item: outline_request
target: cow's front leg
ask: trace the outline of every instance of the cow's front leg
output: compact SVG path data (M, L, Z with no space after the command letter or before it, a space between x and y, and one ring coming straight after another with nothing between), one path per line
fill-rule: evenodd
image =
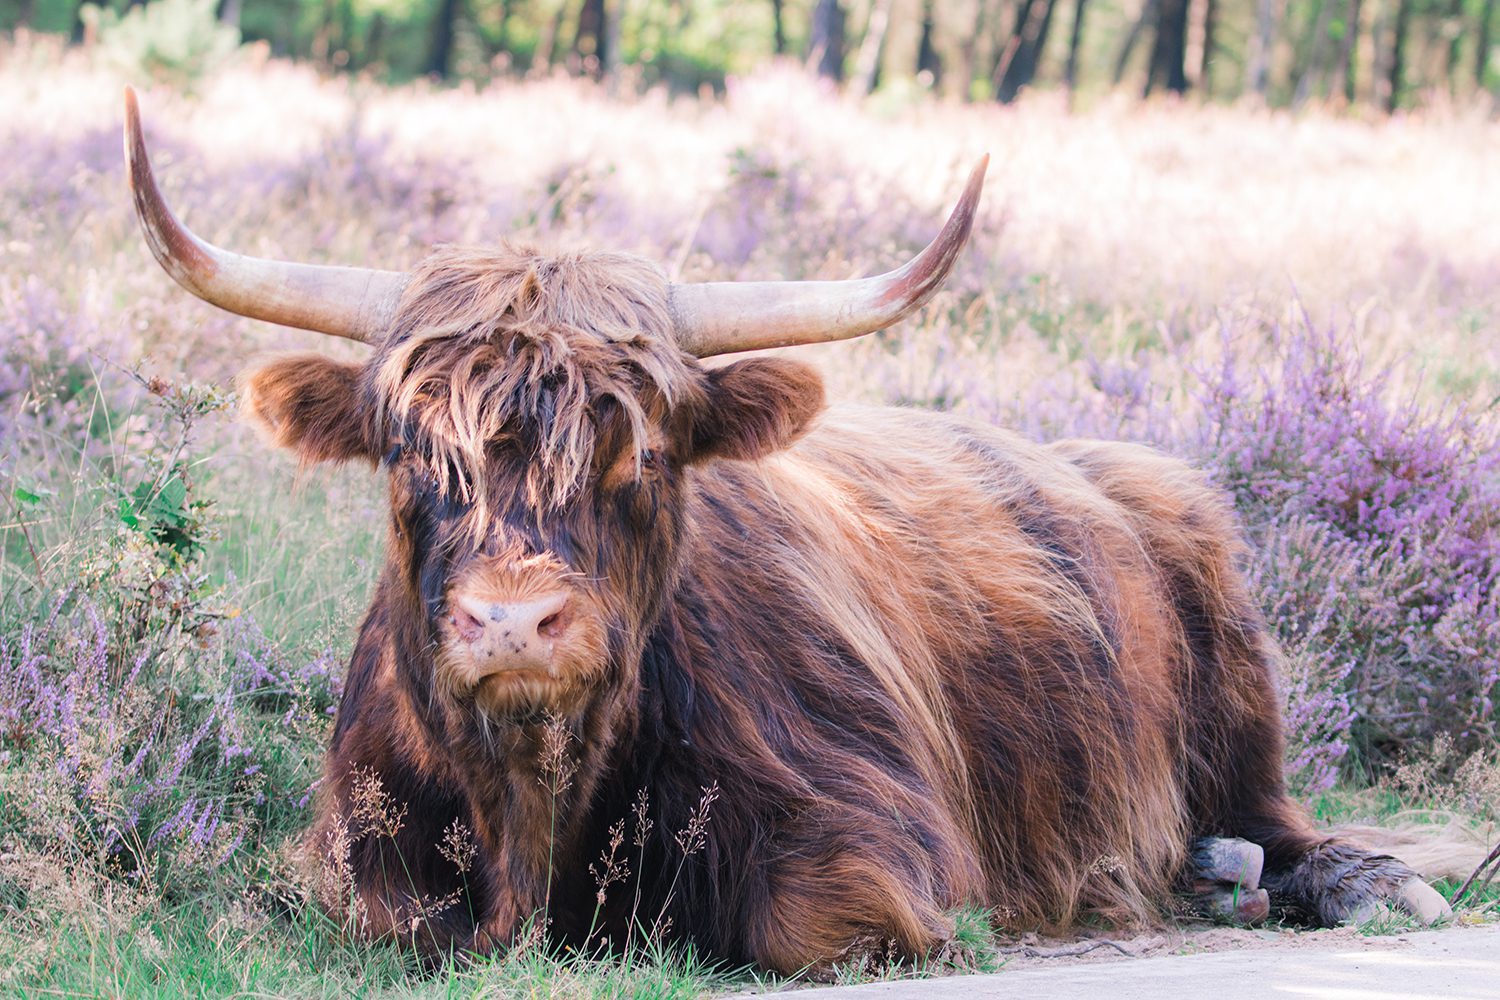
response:
M519 850L496 818L493 804L482 814L483 804L474 803L476 813L475 832L483 862L480 876L483 880L485 905L476 922L472 947L477 952L491 952L508 947L514 943L526 919L535 914L541 919L545 901L546 871L538 871L524 849Z

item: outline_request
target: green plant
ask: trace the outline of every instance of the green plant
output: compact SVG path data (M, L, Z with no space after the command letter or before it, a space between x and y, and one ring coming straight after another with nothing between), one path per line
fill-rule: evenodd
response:
M105 63L133 78L144 78L189 90L228 61L240 46L240 31L217 20L215 0L159 0L131 8L122 16L110 8L86 4L81 15L97 34L99 53Z

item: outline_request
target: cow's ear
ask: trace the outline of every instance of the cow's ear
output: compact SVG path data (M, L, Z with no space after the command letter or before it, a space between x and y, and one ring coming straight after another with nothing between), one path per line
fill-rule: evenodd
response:
M805 364L778 358L751 358L708 371L708 404L692 425L689 462L714 458L755 459L785 447L801 435L825 406L824 386L816 370Z
M304 465L325 461L378 460L380 454L369 433L359 386L361 365L335 361L317 354L303 353L282 356L240 377L242 409L278 445L295 451Z

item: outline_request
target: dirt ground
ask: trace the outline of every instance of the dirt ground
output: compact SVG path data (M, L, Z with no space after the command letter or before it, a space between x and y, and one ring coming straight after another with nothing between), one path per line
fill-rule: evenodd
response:
M1001 996L1025 997L1029 1000L1071 1000L1107 997L1111 1000L1459 1000L1500 1000L1500 924L1374 934L1347 928L1315 932L1218 928L1188 929L1127 938L1062 941L1014 941L1007 965L996 974L888 981L799 992L799 1000L963 1000Z
M1135 936L1103 936L1096 938L1051 939L1030 935L1004 945L1000 948L1006 959L1005 970L1119 962L1161 956L1272 949L1290 951L1333 948L1371 950L1402 948L1403 934L1362 932L1354 927L1314 930L1279 928L1239 928L1216 926L1189 927L1153 931Z

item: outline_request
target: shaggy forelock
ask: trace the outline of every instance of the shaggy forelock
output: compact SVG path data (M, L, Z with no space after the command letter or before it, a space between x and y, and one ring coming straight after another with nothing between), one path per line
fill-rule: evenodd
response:
M445 493L482 505L487 452L494 443L519 445L527 463L525 501L539 509L556 508L578 493L592 465L601 435L601 408L610 401L625 424L624 447L633 452L637 470L650 441L651 423L693 386L689 363L673 341L666 278L652 262L624 253L580 252L548 256L528 247L506 245L496 248L440 248L415 268L390 334L372 363L372 387L381 422L418 449Z

